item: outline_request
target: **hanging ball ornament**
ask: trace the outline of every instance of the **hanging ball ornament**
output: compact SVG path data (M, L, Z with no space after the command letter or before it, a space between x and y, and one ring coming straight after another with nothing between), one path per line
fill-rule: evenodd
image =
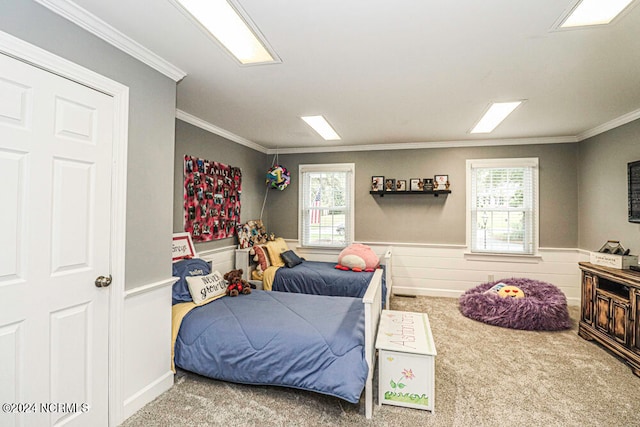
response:
M267 185L272 188L282 191L289 185L290 181L290 174L284 166L278 165L274 165L267 171L266 180Z

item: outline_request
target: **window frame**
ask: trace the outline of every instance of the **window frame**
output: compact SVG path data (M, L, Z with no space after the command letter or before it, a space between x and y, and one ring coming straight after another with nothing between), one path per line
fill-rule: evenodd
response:
M355 226L355 163L332 163L330 164L299 164L299 173L298 218L298 239L300 247L311 248L340 249L354 242ZM305 240L303 231L304 225L305 201L304 182L306 173L314 173L327 172L347 172L347 181L345 190L347 198L348 204L345 221L345 246L332 244L325 245L319 244L308 244Z
M540 212L539 197L539 158L535 157L529 158L507 158L485 159L467 159L466 164L466 237L467 255L480 256L494 256L513 257L538 258L540 226L539 225ZM531 168L531 187L532 191L531 200L530 199L532 216L529 226L533 228L531 232L531 252L499 251L484 250L480 251L473 247L472 232L473 232L472 221L473 219L472 208L473 203L472 196L474 192L472 176L473 170L481 168Z

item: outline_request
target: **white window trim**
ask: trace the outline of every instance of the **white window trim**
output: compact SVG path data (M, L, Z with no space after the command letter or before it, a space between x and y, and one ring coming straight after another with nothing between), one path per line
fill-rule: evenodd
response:
M348 183L350 194L350 215L348 219L349 223L347 239L348 244L354 242L355 229L355 163L335 163L331 164L299 164L299 178L300 182L298 186L299 191L298 202L299 207L298 212L298 240L301 248L320 248L335 249L336 247L332 246L310 245L305 245L303 241L303 199L304 195L303 192L304 188L302 181L303 173L310 172L351 172L351 178Z
M466 242L467 250L465 253L465 258L471 260L485 258L499 258L504 260L509 259L515 261L519 258L522 260L527 259L540 259L539 250L539 235L540 231L539 222L540 215L539 192L539 158L504 158L500 159L466 159ZM503 167L533 167L536 171L534 178L533 186L534 190L533 199L535 215L534 216L534 225L535 229L532 235L533 241L533 254L520 254L476 252L472 252L471 231L471 208L472 202L471 197L472 191L471 184L471 171L472 167L494 167L498 168Z

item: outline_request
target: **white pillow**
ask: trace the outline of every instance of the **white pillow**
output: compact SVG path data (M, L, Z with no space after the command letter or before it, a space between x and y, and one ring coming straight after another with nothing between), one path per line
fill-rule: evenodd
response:
M227 285L221 273L214 271L210 274L205 276L187 276L186 278L188 286L193 302L197 305L202 305L225 295Z

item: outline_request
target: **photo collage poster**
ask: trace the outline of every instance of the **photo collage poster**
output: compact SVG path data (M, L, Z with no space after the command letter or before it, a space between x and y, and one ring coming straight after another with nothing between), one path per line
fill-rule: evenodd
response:
M186 155L184 159L184 203L185 213L184 230L190 233L194 242L199 242L215 240L232 237L236 234L236 227L240 220L241 170L239 168Z

